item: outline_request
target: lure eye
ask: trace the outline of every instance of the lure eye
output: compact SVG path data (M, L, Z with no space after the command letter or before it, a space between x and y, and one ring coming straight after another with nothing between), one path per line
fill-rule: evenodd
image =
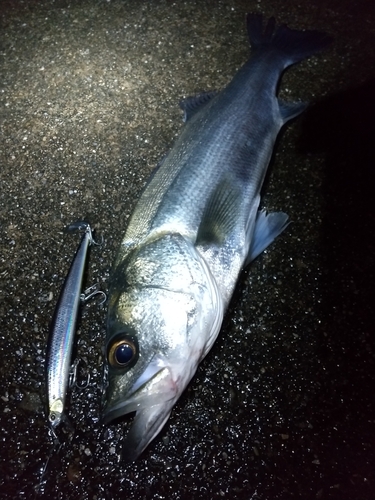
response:
M108 353L108 361L111 366L117 368L123 368L127 367L133 363L137 358L138 352L137 348L135 344L131 339L127 338L123 338L114 341L110 347Z

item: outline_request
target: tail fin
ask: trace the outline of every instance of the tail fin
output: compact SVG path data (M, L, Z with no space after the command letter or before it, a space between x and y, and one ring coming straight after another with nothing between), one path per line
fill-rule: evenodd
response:
M313 30L311 31L305 31L293 30L284 25L276 27L275 18L269 18L263 34L263 16L260 14L247 14L247 29L250 43L253 49L268 46L275 48L283 53L288 65L296 63L322 50L334 40L325 33Z

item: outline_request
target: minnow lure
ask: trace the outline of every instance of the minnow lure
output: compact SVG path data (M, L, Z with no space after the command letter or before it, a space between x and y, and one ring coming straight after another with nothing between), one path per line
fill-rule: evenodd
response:
M48 341L46 363L46 370L48 401L48 420L53 434L56 438L54 431L64 417L65 400L70 377L72 352L75 332L80 303L99 293L106 299L104 292L94 291L92 286L89 290L89 295L82 294L82 285L88 249L90 245L95 244L89 223L82 221L70 224L65 230L69 232L85 230L60 294L51 325Z

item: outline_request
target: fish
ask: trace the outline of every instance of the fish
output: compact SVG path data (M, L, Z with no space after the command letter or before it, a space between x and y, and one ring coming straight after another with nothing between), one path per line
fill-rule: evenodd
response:
M95 243L90 224L84 221L79 221L69 225L66 229L67 232L84 231L78 248L73 259L68 273L61 290L51 323L47 346L46 359L46 381L48 405L48 422L55 438L55 431L63 419L67 421L64 411L71 368L71 362L76 326L80 304L98 292L92 291L88 297L82 294L82 286L88 250L89 246Z
M278 133L285 123L297 116L307 107L305 103L286 103L276 97L280 76L287 67L324 49L333 40L323 32L293 30L284 25L277 26L274 18L269 19L265 26L261 14L247 14L247 30L252 50L250 58L238 71L230 83L221 92L207 92L182 100L185 124L181 133L169 152L156 168L134 209L114 263L110 282L106 331L102 420L105 426L127 414L136 412L124 442L122 457L124 461L134 461L159 433L167 421L174 406L194 375L199 364L211 349L220 331L224 315L242 269L258 256L289 225L288 217L284 212L267 213L259 208L261 190Z

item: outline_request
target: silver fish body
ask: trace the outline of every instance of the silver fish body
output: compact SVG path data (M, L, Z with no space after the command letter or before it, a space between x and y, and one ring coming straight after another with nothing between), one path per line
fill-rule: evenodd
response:
M92 232L89 223L79 222L68 227L68 231L84 229L83 235L62 288L52 321L48 341L46 361L46 369L48 404L48 421L53 431L61 422L64 410L69 377L76 325L82 293L82 284L88 249L93 242Z
M266 214L259 210L260 192L278 132L285 122L302 112L306 105L281 103L276 96L276 88L281 75L286 67L322 49L330 40L326 35L315 31L299 32L283 26L276 28L273 19L269 21L263 35L261 15L247 15L248 29L253 55L221 93L209 93L185 100L182 105L186 116L186 125L170 152L151 178L133 213L114 266L110 290L106 345L106 388L103 417L105 423L131 412L136 414L124 446L124 459L134 460L158 433L168 418L172 408L193 376L199 363L211 348L219 332L224 314L242 268L266 248L287 224L287 216L282 213Z

